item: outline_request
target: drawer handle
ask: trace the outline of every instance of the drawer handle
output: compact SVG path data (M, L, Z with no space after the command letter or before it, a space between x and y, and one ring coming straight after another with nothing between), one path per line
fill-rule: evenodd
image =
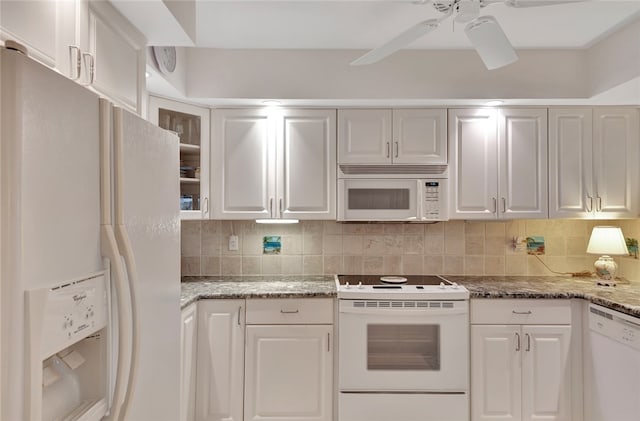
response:
M513 310L512 312L513 314L524 315L528 315L532 314L532 311L529 311L521 312Z
M299 313L299 311L298 309L290 311L291 310L282 310L281 308L280 312L283 314L295 314Z

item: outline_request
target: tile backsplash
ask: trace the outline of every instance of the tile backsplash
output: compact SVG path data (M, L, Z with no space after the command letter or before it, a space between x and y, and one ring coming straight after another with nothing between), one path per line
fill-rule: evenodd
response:
M182 275L270 275L293 274L419 274L428 273L456 275L554 275L545 265L555 272L573 272L591 270L597 257L585 253L592 227L596 225L619 225L627 237L640 238L640 220L601 221L585 220L519 220L500 222L449 221L432 224L398 224L394 223L358 224L343 224L332 221L305 221L292 225L263 225L250 221L182 221ZM526 249L514 249L514 237L544 236L544 256L527 255ZM640 278L640 261L630 257L616 257L620 275L635 280ZM281 236L281 254L263 254L264 236ZM228 245L230 235L238 235L239 251L230 251Z

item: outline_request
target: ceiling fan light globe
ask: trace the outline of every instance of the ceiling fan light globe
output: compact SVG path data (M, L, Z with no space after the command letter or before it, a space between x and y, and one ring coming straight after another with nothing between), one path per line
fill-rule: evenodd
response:
M465 28L465 33L487 68L491 70L505 66L518 60L518 56L509 41L504 32L493 16L482 16L477 19L469 23Z
M472 0L461 0L457 5L457 12L454 20L459 23L464 23L469 22L475 19L479 16L480 10L480 2Z

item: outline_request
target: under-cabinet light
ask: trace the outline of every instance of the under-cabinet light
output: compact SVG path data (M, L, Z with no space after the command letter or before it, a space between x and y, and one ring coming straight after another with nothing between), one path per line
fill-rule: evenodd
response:
M256 219L255 223L264 224L295 224L299 222L299 220L297 219Z

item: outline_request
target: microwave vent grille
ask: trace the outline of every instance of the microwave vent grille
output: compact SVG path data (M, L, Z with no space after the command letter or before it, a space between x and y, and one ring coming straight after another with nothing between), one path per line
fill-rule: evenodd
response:
M339 165L340 168L343 174L348 175L383 175L394 174L435 175L441 175L446 173L447 169L447 165Z

